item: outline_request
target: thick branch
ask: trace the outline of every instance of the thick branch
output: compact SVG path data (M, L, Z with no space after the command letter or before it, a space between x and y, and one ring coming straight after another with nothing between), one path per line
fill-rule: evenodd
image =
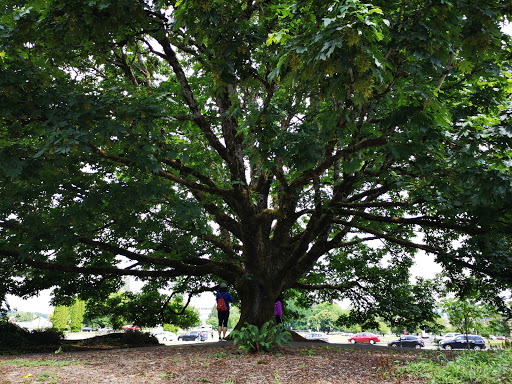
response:
M427 245L416 243L406 240L400 239L395 237L373 229L369 227L361 225L356 224L345 220L335 219L334 222L340 224L355 228L361 231L369 233L376 236L377 238L386 240L390 242L404 246L410 248L421 249L427 252L436 254L444 252L444 250L440 248L432 247Z
M191 112L195 123L196 123L203 133L210 144L227 163L229 161L226 149L221 143L211 129L210 125L206 119L202 114L194 96L186 75L167 37L159 34L158 36L152 36L160 43L165 54L164 58L171 66L181 86L183 93L183 97Z
M337 209L336 212L342 215L359 217L368 220L378 222L391 223L409 225L418 225L422 227L425 227L441 229L448 229L462 231L468 234L477 234L482 233L482 229L463 225L452 225L435 218L427 216L413 217L409 218L399 217L382 216L370 214L360 210Z
M295 288L309 291L318 290L322 290L326 289L339 291L341 292L345 292L355 287L363 287L356 281L351 281L340 285L326 284L307 284L298 282L294 284L293 288Z

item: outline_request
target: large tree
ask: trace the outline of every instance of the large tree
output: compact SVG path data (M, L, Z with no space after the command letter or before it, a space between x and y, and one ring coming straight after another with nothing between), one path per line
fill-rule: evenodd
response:
M510 38L502 33L499 26L512 12L510 0L327 1L247 0L1 0L0 51L0 292L25 295L54 286L57 301L76 295L99 299L119 289L123 276L134 276L163 289L194 293L214 289L221 280L229 283L241 308L241 322L262 323L271 317L274 297L292 287L307 294L318 291L318 299L350 298L361 315L377 308L405 318L416 293L409 283L409 268L416 250L432 255L445 269L450 281L460 288L470 273L489 291L497 294L512 283L511 232L512 193L511 184Z

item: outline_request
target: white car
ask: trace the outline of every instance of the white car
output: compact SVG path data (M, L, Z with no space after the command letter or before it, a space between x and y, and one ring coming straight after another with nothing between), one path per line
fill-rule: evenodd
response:
M316 340L328 342L328 337L325 333L319 332L314 332L306 335L305 338L308 340Z
M178 340L177 339L177 335L174 333L167 331L159 331L161 332L154 333L153 336L157 338L159 342L174 341Z
M437 343L443 340L453 339L454 338L459 335L461 334L459 333L446 333L445 335L441 336L436 336L433 341Z

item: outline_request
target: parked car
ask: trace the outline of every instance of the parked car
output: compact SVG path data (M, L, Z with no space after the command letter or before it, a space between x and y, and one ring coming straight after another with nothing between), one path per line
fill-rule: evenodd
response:
M421 337L409 335L403 335L398 338L399 339L392 340L388 342L388 346L395 348L398 347L403 347L414 348L419 349L425 346L424 341Z
M503 336L498 336L497 335L496 340L507 340L507 338Z
M140 327L132 325L126 325L122 326L122 329L126 331L132 330L130 331L140 330Z
M446 333L445 335L441 336L436 336L434 337L434 341L435 343L439 343L440 341L454 338L459 335L461 334L459 333Z
M93 332L94 330L93 328L89 327L83 327L81 330L81 332Z
M304 337L308 340L318 340L328 342L328 337L325 333L319 332L313 332L308 334Z
M208 337L207 338L207 333L202 331L190 331L186 333L178 336L178 341L206 341Z
M175 333L167 331L161 331L153 334L153 336L157 338L159 342L174 341L178 340L177 339L177 335Z
M360 332L348 338L348 341L352 343L364 343L369 342L370 344L374 344L378 342L380 342L379 336L375 334L368 332Z
M439 346L443 349L449 350L454 349L465 349L470 348L468 349L478 350L485 349L486 347L484 339L480 336L476 335L459 335L454 338L450 339L442 340L439 342Z

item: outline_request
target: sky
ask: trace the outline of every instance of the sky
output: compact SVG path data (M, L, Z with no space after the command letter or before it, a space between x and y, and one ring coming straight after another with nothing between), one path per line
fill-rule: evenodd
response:
M39 312L45 314L51 314L53 311L53 306L49 305L51 290L45 290L37 296L27 299L23 299L10 295L7 296L7 301L11 308L12 309L16 308L20 312ZM433 278L437 273L441 272L441 267L433 261L433 257L420 253L416 257L414 266L413 266L411 271L412 275L427 278ZM203 297L201 298L196 298L192 300L191 304L196 307L205 306L209 300L209 297ZM512 22L503 27L503 31L512 36Z

